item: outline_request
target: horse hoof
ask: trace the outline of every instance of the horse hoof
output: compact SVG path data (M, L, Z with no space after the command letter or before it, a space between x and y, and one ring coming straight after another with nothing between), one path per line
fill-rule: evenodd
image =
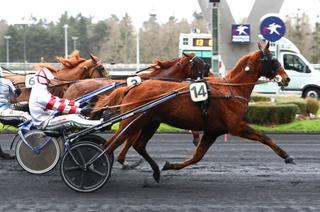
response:
M122 165L121 169L124 170L130 170L130 166L126 164L122 164Z
M192 141L195 147L196 146L198 145L198 139L193 139L193 141Z
M154 180L158 183L160 182L160 171L156 172L154 172L153 175Z
M294 158L292 156L288 156L285 160L285 163L290 164L297 164L294 162Z
M140 160L136 162L131 165L129 165L129 164L126 160L124 163L120 163L122 164L122 169L125 170L130 170L134 169L140 165L143 161L143 159L140 159Z
M172 164L167 161L166 161L162 169L163 170L168 170L173 169L173 164Z
M15 159L15 156L13 155L11 155L7 153L2 152L0 155L0 157L6 160Z

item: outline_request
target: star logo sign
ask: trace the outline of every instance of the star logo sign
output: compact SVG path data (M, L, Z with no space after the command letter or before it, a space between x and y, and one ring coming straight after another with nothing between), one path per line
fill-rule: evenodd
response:
M250 42L250 24L232 24L231 30L232 28L231 35L231 41L234 43L246 43Z
M271 25L270 23L268 27L264 27L263 31L264 33L262 34L268 34L266 33L270 34L274 34L274 33L278 35L280 35L280 32L279 34L278 29L280 29L283 27L275 23L272 23Z
M262 20L260 26L260 32L266 40L274 42L280 39L284 36L286 28L285 24L278 16L274 15L268 15L263 19Z
M248 29L248 26L240 25L239 25L236 30L238 33L238 35L248 35L246 31L244 30Z

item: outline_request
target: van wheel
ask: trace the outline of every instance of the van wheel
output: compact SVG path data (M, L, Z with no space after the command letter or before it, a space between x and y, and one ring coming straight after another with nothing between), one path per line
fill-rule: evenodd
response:
M306 89L303 93L303 98L311 97L313 98L320 99L320 90L317 88L310 88Z

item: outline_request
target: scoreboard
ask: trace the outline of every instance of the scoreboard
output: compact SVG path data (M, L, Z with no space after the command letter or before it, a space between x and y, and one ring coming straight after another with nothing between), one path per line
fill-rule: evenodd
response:
M188 53L192 52L196 54L196 56L197 56L202 59L209 64L211 64L212 52L212 47L213 43L211 34L203 33L181 33L179 37L179 56L182 56L182 53Z
M213 48L212 47L212 39L210 38L193 38L193 46L203 47L204 46Z

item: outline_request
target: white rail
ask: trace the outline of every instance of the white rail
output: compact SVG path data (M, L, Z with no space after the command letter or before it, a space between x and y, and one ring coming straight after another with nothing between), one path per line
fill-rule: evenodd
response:
M137 65L135 64L103 64L105 68L109 71L109 75L122 76L126 76L133 75L137 69ZM40 64L38 63L0 63L1 66L15 73L33 73L35 72L34 67L35 64ZM142 69L150 65L148 64L139 64L139 69ZM61 64L57 63L49 63L52 65L56 67L61 68Z

